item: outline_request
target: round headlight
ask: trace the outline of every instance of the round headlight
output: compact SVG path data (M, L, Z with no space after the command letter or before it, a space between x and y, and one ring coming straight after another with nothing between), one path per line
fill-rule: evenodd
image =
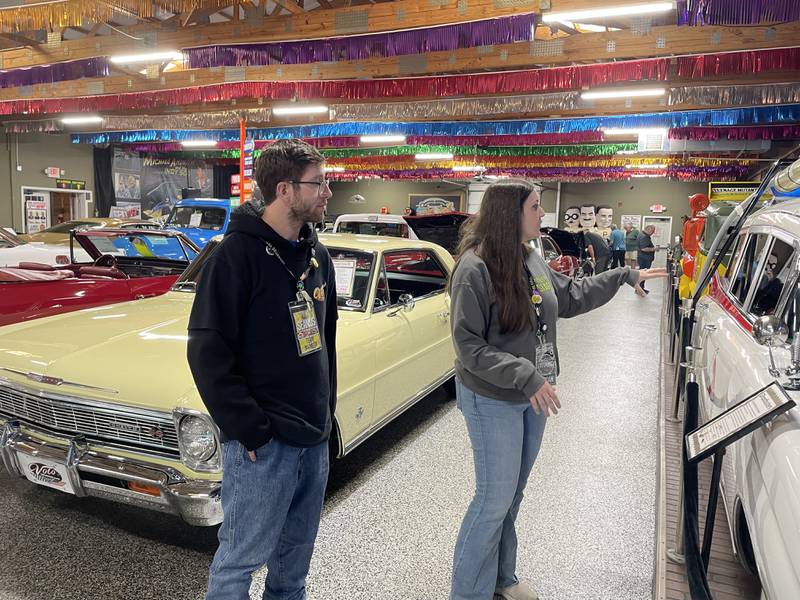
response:
M194 416L185 416L180 420L179 429L179 436L182 447L187 457L197 461L205 461L212 457L216 450L216 442L212 426L204 419Z

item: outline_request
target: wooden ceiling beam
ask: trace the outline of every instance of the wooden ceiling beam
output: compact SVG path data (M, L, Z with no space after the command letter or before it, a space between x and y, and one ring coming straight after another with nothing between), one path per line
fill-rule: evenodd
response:
M598 60L607 47L607 40L612 37L618 40L614 54L621 59L640 55L648 44L639 37L628 36L623 39L622 32L583 34L564 39L563 54L555 56L532 55L530 42L494 46L490 53L476 48L428 53L418 61L418 69L412 71L409 66L416 63L408 57L374 58L356 61L344 61L336 63L246 67L244 76L247 81L284 81L383 78L535 68L539 64ZM102 82L106 94L138 92L220 84L225 82L225 69L197 69L164 73L164 85L158 80L128 87L128 78L115 77L75 80L34 86L33 97L66 97L87 95L87 83ZM667 49L652 48L651 52L664 52L678 46L685 52L705 53L748 48L748 44L755 44L767 28L745 28L744 33L723 38L717 43L712 43L713 32L709 33L706 28L668 27L651 33L654 37L663 36ZM800 41L800 21L776 26L773 43L778 46L790 45L786 40ZM18 92L13 88L0 89L0 100L16 100ZM778 73L774 75L785 80L786 74ZM747 83L740 78L736 83Z
M397 0L368 6L316 10L293 15L276 16L253 25L245 21L236 25L229 23L212 24L187 30L158 31L157 42L161 47L183 48L202 45L271 42L301 39L319 39L338 35L374 33L460 23L499 17L539 12L539 2L499 3L494 0L470 0L462 10L455 11L457 0L447 0L443 3L412 0ZM97 40L71 40L63 43L57 59L62 61L117 54L130 54L140 49L135 39L115 33ZM26 51L3 51L3 64L5 69L48 64L37 57L30 58ZM596 5L596 0L550 0L552 10L591 8ZM125 27L124 32L134 37L153 32L153 24ZM604 0L606 5L624 5L631 0ZM353 23L348 27L348 15Z
M294 0L274 0L272 1L284 8L294 15L305 14L305 10L298 5Z

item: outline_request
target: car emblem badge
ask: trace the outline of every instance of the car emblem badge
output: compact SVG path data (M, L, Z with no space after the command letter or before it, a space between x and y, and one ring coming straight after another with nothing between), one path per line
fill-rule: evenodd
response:
M154 438L160 440L162 440L164 436L164 432L163 431L160 427L156 426L152 427L148 430L149 435Z
M41 374L29 372L24 375L29 379L36 382L51 385L59 386L63 384L64 380L60 378L52 377Z

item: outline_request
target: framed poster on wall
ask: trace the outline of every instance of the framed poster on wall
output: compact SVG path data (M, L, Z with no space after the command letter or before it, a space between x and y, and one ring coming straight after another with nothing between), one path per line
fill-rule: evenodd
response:
M620 226L624 228L625 225L630 224L634 229L641 230L641 222L642 218L641 215L621 215L621 221Z
M429 214L435 214L447 212L454 212L461 211L463 196L459 193L437 195L433 194L409 194L409 207L416 211L416 215Z

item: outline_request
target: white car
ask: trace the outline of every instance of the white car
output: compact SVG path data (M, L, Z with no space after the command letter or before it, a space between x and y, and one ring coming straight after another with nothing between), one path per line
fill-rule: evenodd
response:
M800 406L800 300L800 164L799 160L771 183L776 202L751 215L738 235L726 275L714 277L709 294L698 302L691 344L695 349L692 365L699 387L701 421L706 422L775 380L781 383ZM800 408L795 407L730 446L723 462L722 493L735 553L744 566L759 574L765 596L772 600L800 598ZM788 330L788 339L774 333L784 322ZM794 344L794 365L790 344Z
M39 263L56 266L70 264L69 248L62 245L56 245L31 242L24 242L15 233L0 227L0 267L15 267L22 263ZM79 260L90 260L88 256L83 250L79 249Z

